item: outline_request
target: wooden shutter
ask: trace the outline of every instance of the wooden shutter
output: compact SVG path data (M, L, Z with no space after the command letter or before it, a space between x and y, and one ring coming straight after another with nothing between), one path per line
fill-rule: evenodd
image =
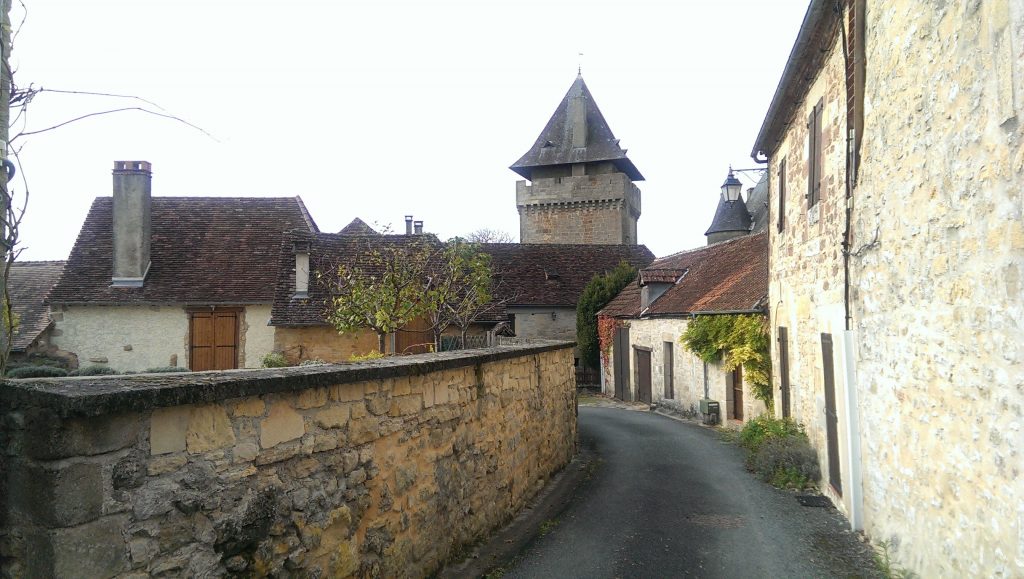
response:
M790 402L790 386L788 361L788 328L779 326L778 328L780 389L782 417L787 418L791 417Z
M838 432L838 419L835 389L833 355L833 343L831 334L821 333L821 340L824 386L827 444L829 475L829 482L837 493L842 494L842 488L840 466Z
M663 364L664 384L664 397L667 399L673 399L674 397L674 344L671 342L664 342L663 346L664 356Z
M814 197L814 203L820 202L821 196L822 174L823 176L822 163L823 148L822 129L823 101L820 99L814 110L815 149L814 164L815 168Z
M777 228L780 233L784 230L785 216L786 182L786 159L784 158L779 162L778 177L778 193L779 197L778 206L778 213Z
M190 318L190 352L189 367L194 371L234 369L238 364L238 310L191 311Z
M816 142L815 119L816 107L810 111L807 122L808 139L807 160L807 191L805 196L807 200L807 204L808 208L812 207L815 203L814 195L815 191L815 158Z

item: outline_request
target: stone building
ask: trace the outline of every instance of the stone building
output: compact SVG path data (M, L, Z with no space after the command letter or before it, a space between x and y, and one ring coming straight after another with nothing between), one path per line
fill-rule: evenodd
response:
M274 329L268 325L277 277L278 253L283 233L290 230L318 231L300 198L152 197L151 192L151 165L145 161L116 162L113 174L114 196L95 198L61 276L48 297L54 324L50 340L54 347L76 354L80 365L102 364L121 371L173 366L202 370L260 367L261 358L274 349Z
M1024 576L1024 477L1020 477L1024 316L1019 274L1024 263L1024 235L1020 222L1024 204L1024 134L1020 122L1024 107L1024 4L1017 0L931 2L899 0L883 4L846 0L837 13L833 2L812 1L753 151L755 159L765 155L770 172L771 241L770 245L773 358L779 413L803 422L823 462L823 491L875 542L887 541L895 563L924 576Z
M618 244L637 244L637 221L640 215L640 189L633 183L644 179L612 133L580 74L576 79L530 150L517 161L510 168L528 181L518 181L516 187L516 202L520 217L520 241L524 243Z
M693 316L747 313L763 315L767 293L767 233L761 232L662 257L640 270L637 281L626 287L599 313L599 317L612 320L615 325L613 342L603 355L606 360L604 392L619 399L646 402L694 415L707 410L702 401L719 401L721 420L743 421L763 413L766 405L755 397L740 367L727 373L720 362L705 363L681 344L680 339Z

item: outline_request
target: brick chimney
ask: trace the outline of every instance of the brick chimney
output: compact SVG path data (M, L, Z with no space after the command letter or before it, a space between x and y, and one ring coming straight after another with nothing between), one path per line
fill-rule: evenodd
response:
M113 173L113 264L112 287L142 287L150 266L151 212L151 163L144 161L115 161Z

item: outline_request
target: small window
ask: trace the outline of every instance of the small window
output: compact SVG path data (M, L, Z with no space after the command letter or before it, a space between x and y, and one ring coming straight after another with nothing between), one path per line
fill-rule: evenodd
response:
M777 228L780 233L784 230L785 222L786 181L786 159L784 158L779 162L778 175L778 211Z

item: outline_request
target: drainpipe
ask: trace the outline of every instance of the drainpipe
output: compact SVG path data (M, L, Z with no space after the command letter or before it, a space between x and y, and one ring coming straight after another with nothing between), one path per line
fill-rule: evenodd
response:
M863 529L863 494L858 399L856 375L856 345L857 333L852 324L850 261L852 238L852 215L853 203L852 190L855 167L855 127L850 125L849 73L850 61L847 26L847 9L855 9L855 21L858 31L864 26L863 13L857 14L857 0L837 0L834 6L839 18L844 62L844 96L847 127L845 166L845 226L842 248L844 267L844 311L845 315L844 352L846 407L845 418L848 432L847 441L847 452L849 468L850 527L854 531ZM864 38L854 30L855 38ZM858 53L863 54L862 47L858 45Z
M863 530L863 499L861 453L858 400L856 384L856 356L855 347L857 335L856 330L846 330L844 334L844 350L846 393L846 421L848 426L847 447L847 454L849 458L850 520L851 529L855 531Z

